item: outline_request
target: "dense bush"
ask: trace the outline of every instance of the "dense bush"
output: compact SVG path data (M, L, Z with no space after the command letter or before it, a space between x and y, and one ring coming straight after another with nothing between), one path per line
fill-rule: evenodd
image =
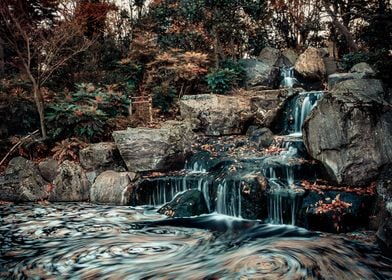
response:
M128 110L129 102L127 97L121 93L104 91L100 88L96 88L90 84L80 84L76 92L68 93L57 97L54 103L49 104L46 109L46 121L50 136L55 139L62 139L74 136L80 137L88 141L100 140L104 135L106 122L110 119L119 116L123 116L128 114Z
M229 60L221 63L220 68L212 71L206 76L208 85L211 91L215 93L222 94L226 93L234 87L239 86L243 84L245 80L245 71L243 67L238 63Z

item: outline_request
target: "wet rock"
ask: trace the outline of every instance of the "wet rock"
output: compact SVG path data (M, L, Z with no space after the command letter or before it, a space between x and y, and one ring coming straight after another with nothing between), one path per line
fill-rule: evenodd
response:
M59 166L57 161L53 159L48 159L43 161L38 164L38 168L41 175L46 181L51 182L55 179L58 173L58 168Z
M266 128L260 128L254 129L252 128L247 130L247 137L248 135L250 141L254 142L259 148L267 147L271 145L274 139L274 136L270 129Z
M325 54L322 50L313 47L309 47L305 52L301 54L295 64L295 70L302 78L310 80L324 80L326 76L326 69L325 64L323 58Z
M33 162L22 157L16 157L11 160L6 168L4 176L0 176L0 200L6 201L27 202L35 201L44 199L48 196L47 191L48 184L41 175L37 167Z
M246 96L226 96L207 94L209 95L202 95L186 96L181 99L179 103L180 107L181 115L184 119L196 120L199 124L198 128L207 135L216 136L236 134L240 134L244 132L245 126L253 117L253 113L251 112L250 97Z
M357 79L344 81L336 85L334 90L321 100L305 122L303 128L303 136L306 147L310 155L321 162L326 169L331 179L340 184L356 186L366 185L376 178L381 168L392 162L392 111L389 105L384 103L381 81L369 79Z
M115 143L107 142L100 142L102 143L91 144L87 147L79 151L79 156L80 162L83 168L87 170L95 170L106 167L109 168L114 165L117 149Z
M268 187L268 182L266 178L261 175L257 174L248 174L241 178L240 190L242 202L241 200L242 209L241 212L241 217L247 219L264 219L267 215L267 196L266 192Z
M126 130L113 132L113 137L123 159L129 171L135 172L142 171L155 171L175 169L183 167L187 153L190 152L192 140L194 136L192 130L192 126L189 122L169 121L163 124L161 128L154 129L148 128L130 128Z
M377 232L377 236L378 242L384 254L392 257L392 175L391 171L392 169L392 165L384 167L380 175L377 186L377 191L379 199L379 203L375 210L375 215L374 219L376 222Z
M76 163L67 160L60 164L59 169L59 173L53 182L54 187L49 197L50 201L77 202L82 201L86 201L89 199L90 183L87 178L85 173L81 166Z
M159 213L164 214L170 217L189 217L208 213L208 209L203 195L199 190L187 190L186 192L180 193L176 196L168 203L158 210Z
M95 181L90 190L90 201L93 203L102 203L118 205L127 205L130 203L131 193L133 185L132 182L136 179L136 174L131 172L117 172L109 170L110 171L105 171L98 176Z
M266 90L258 92L253 96L251 98L251 110L254 114L254 123L260 126L271 127L278 117L280 112L283 109L286 99L302 90L300 89L294 89L290 91L286 89L282 89L278 90Z
M279 86L279 68L268 64L261 61L257 59L241 59L240 62L246 72L246 83L248 87L263 86L271 88Z
M375 201L375 196L343 192L331 191L319 192L311 191L307 191L307 193L303 198L301 207L299 211L299 225L312 230L336 233L347 232L353 231L357 229L367 227L368 225L372 207ZM332 207L334 200L336 204L336 207ZM345 205L348 207L343 207L340 205Z
M372 78L374 77L376 73L375 72L370 65L364 62L360 63L359 63L353 66L350 70L351 73L355 73L359 75L361 79L362 78L364 79L367 78Z
M271 47L266 47L261 50L261 51L258 58L259 58L259 60L268 65L272 67L273 65L274 67L276 63L281 55L279 50Z

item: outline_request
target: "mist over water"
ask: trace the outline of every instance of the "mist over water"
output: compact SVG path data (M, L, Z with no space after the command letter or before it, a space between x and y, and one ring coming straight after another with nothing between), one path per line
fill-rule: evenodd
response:
M0 279L7 279L392 279L392 261L382 257L372 240L367 241L365 234L349 235L334 235L314 233L293 226L273 225L215 214L206 215L192 218L168 219L155 213L154 209L82 204L51 204L47 205L28 204L24 205L0 205Z

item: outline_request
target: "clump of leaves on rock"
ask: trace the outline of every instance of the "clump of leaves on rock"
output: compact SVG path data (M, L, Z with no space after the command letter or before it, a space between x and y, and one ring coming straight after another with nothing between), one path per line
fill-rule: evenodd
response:
M76 92L67 92L57 97L55 101L47 106L46 111L46 120L50 136L55 139L62 139L74 136L79 137L87 141L95 141L100 140L105 134L105 130L106 122L112 118L128 115L129 100L124 94L96 87L90 84L80 84Z

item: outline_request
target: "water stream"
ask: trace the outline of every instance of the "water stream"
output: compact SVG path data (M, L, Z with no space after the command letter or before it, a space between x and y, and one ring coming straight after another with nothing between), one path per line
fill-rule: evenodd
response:
M334 235L314 233L292 226L272 225L214 214L193 218L171 219L155 214L154 209L125 207L117 207L70 203L66 204L34 205L0 205L0 279L7 279L351 279L392 279L392 260L381 257L377 248L366 233L360 233L349 235Z

